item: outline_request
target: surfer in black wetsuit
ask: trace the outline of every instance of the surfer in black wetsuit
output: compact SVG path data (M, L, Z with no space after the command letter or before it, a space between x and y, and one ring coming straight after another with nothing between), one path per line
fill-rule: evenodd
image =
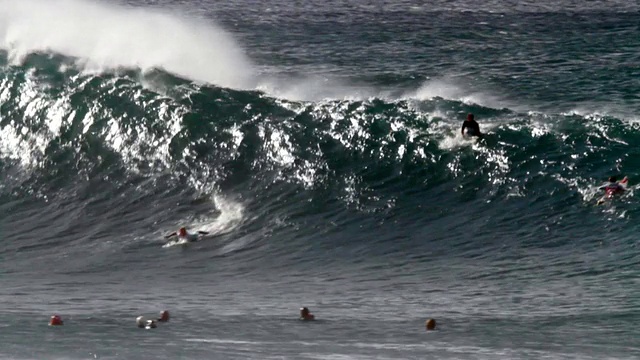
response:
M467 116L467 118L463 123L461 131L462 135L465 135L465 129L467 129L466 135L471 136L483 137L481 136L483 135L480 131L479 125L474 119L474 115L470 113Z

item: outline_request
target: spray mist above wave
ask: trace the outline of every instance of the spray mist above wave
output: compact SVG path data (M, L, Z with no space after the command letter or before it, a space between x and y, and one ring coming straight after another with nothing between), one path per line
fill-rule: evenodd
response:
M469 85L460 84L460 81L449 77L431 80L424 82L416 91L405 93L404 97L422 101L427 100L431 100L438 97L445 99L458 101L468 105L479 105L490 108L497 109L502 109L506 108L516 111L525 111L529 109L529 106L519 106L501 96L496 96L491 89L477 89Z
M101 70L125 67L139 68L143 70L159 68L191 79L229 87L245 88L249 86L253 67L241 49L227 33L211 24L199 19L188 19L156 10L127 8L99 3L76 0L21 0L21 1L0 1L0 47L9 51L13 61L18 62L25 56L33 52L50 51L78 58L81 65L90 70Z
M181 16L175 11L170 12L157 9L127 7L86 0L28 0L18 1L0 0L0 48L8 51L11 63L20 63L30 54L37 52L51 52L75 58L77 65L87 72L109 71L120 68L138 68L144 71L160 68L172 74L192 80L237 89L256 89L275 97L298 101L317 101L327 99L359 99L375 98L397 99L397 89L379 89L366 84L355 84L331 75L302 73L295 75L278 75L279 71L261 74L233 38L210 19ZM430 82L421 87L412 97L423 99L432 95L431 90L436 90L438 96L486 104L487 97L479 98L475 94L465 97L458 87L441 82Z
M377 95L371 89L352 86L334 78L312 76L305 74L280 78L273 74L258 74L254 65L241 48L228 33L214 24L212 20L182 16L178 12L144 8L135 8L83 0L30 0L18 1L0 0L0 48L8 51L12 63L21 63L25 57L36 52L51 52L75 58L78 66L87 72L99 72L122 68L138 68L144 71L160 68L172 74L195 81L236 89L256 89L280 98L313 101L322 99L349 98L365 98Z

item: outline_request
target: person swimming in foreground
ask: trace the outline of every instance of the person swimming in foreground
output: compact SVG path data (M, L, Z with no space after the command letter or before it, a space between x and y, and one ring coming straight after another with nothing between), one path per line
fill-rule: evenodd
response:
M314 315L310 313L309 309L306 307L304 307L300 309L300 318L298 319L305 321L310 321L315 320L315 316Z
M619 183L616 176L610 176L607 183L599 187L599 190L604 190L605 194L598 200L598 204L604 203L606 199L610 199L617 195L623 194L626 190L626 185L629 179L625 176Z
M470 113L467 115L467 119L463 122L461 130L461 133L464 137L465 133L465 129L467 129L466 134L468 136L475 136L480 138L484 135L480 132L479 124L475 121L474 116L474 115Z
M626 190L625 186L628 180L626 176L619 183L616 176L609 176L608 183L602 186L598 188L605 191L605 195L610 197L614 195L623 194Z
M166 236L165 235L165 239L169 239L175 236L177 236L179 240L185 240L188 242L193 242L198 241L202 234L203 235L207 235L210 233L203 231L198 231L195 233L189 233L185 227L181 227L177 232L174 232Z

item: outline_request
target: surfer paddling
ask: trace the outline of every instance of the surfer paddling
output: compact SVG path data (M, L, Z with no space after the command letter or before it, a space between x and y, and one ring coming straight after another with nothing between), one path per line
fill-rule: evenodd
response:
M300 309L300 315L299 319L305 321L311 321L315 320L315 316L314 315L310 313L309 309L306 307L304 307Z
M198 241L202 234L203 235L207 235L210 233L203 231L198 231L194 233L189 233L185 227L181 227L177 232L174 232L165 236L165 239L169 239L175 236L177 236L179 240L185 240L188 242L193 242Z
M623 194L626 190L626 187L629 179L625 176L622 180L618 182L616 176L610 176L607 183L599 187L599 190L604 190L605 194L598 200L598 204L602 204L605 200L610 199L617 195Z
M474 116L471 112L467 115L467 119L463 122L461 130L461 133L464 137L464 135L471 136L475 136L480 138L484 135L480 132L479 124L475 121ZM465 129L467 130L465 135Z

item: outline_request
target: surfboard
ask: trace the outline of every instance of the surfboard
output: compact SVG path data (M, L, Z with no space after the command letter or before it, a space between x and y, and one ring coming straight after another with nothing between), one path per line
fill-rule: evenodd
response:
M626 176L619 182L620 186L621 184L625 189L626 190L628 183L628 178Z

